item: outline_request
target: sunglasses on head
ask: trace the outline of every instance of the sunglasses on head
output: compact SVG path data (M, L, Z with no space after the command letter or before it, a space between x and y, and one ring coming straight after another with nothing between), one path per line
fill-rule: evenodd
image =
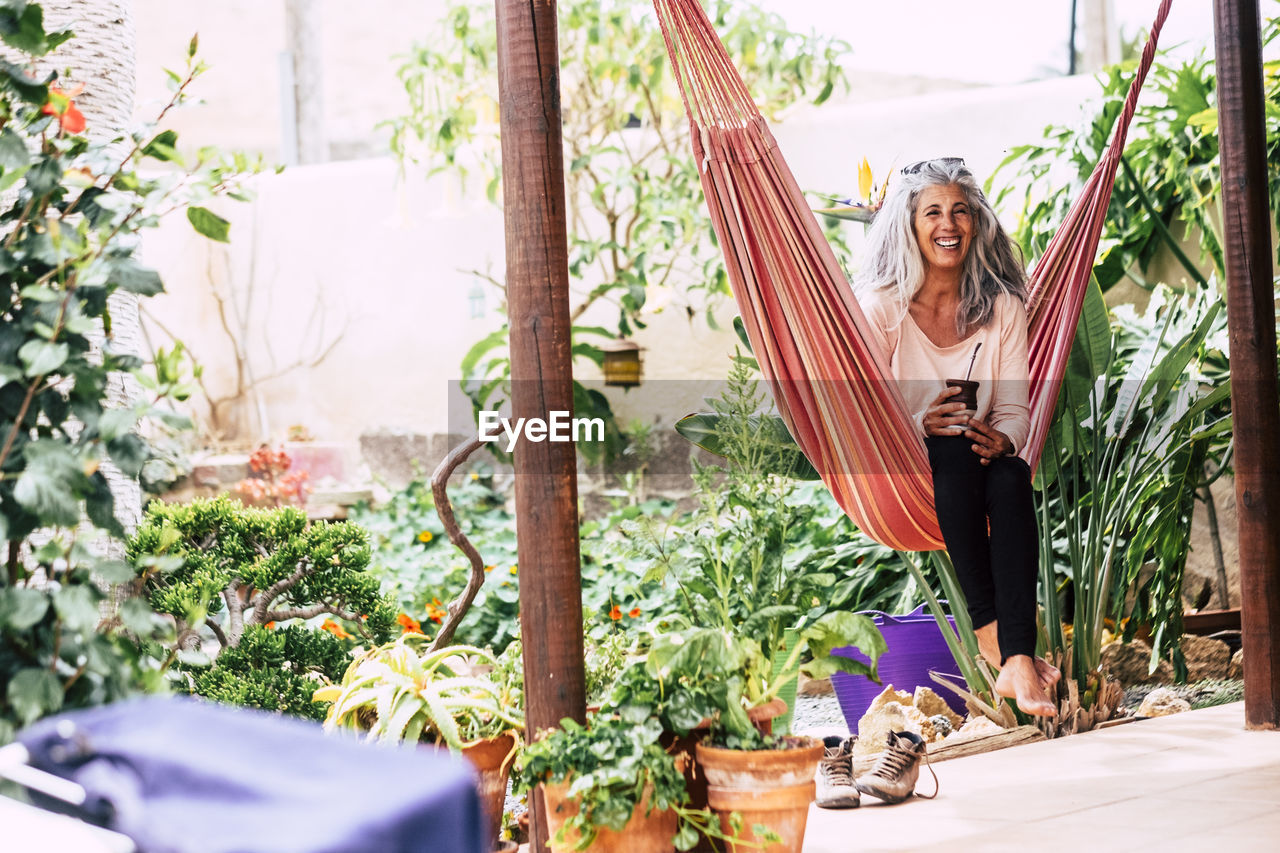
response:
M964 158L956 157L942 157L929 159L910 164L901 169L902 175L910 175L918 173L926 166L935 163L948 168L959 166L965 166Z

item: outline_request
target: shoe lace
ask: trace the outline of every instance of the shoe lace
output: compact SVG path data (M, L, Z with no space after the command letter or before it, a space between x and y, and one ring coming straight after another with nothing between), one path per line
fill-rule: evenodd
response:
M936 797L940 789L940 784L929 760L927 749L917 752L895 745L889 747L883 752L870 774L887 779L895 779L903 775L912 765L923 757L925 765L929 771L935 783L935 790L931 795L915 794L921 798L930 799Z
M823 764L824 777L831 787L853 786L852 762L847 754L824 759Z
M916 796L927 799L935 798L938 794L940 789L940 784L935 772L933 770L928 755L927 749L922 753L924 758L926 768L928 769L935 783L935 790L931 795L916 794Z

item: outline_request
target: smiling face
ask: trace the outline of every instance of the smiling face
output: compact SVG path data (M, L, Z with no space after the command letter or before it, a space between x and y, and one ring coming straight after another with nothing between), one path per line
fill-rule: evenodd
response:
M959 270L966 256L973 236L973 224L968 203L962 189L954 184L926 186L919 194L913 224L915 234L926 268L926 274L932 270Z

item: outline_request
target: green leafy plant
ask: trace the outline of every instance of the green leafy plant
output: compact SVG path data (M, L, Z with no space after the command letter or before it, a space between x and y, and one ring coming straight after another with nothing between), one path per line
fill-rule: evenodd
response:
M442 603L454 599L464 587L470 567L465 557L449 543L434 505L429 483L415 479L379 507L358 506L350 518L369 530L372 549L371 568L382 580L384 589L398 601L400 610L417 618L428 631L431 623L441 621ZM617 632L633 634L652 620L663 620L670 611L669 597L658 583L643 580L649 565L630 550L622 531L623 523L645 515L668 517L675 507L671 501L651 500L618 509L601 518L584 520L580 530L584 606L588 630L598 644ZM462 483L449 489L459 526L483 556L489 575L455 636L461 642L502 651L519 635L519 580L514 517L506 508L506 496L494 488L493 477L482 469L471 472Z
M126 550L139 571L140 585L155 611L172 616L179 632L174 648L183 654L185 690L216 700L319 719L324 713L310 701L318 679L332 681L342 673L353 638L346 625L373 642L383 642L393 634L395 610L378 592L378 579L367 571L369 550L364 531L349 522L309 524L304 512L295 508L248 509L231 499L222 497L172 505L154 501ZM220 651L210 663L199 650L213 640ZM319 625L307 625L320 617L328 617Z
M584 726L566 717L557 728L523 749L513 780L516 793L527 793L538 785L567 785L565 800L575 803L576 813L567 817L554 839L557 844L574 843L574 850L589 850L602 828L623 833L639 805L646 804L645 817L655 810L675 812L677 830L671 841L676 850L691 850L702 836L729 844L732 849L759 847L741 840L742 816L735 812L729 818L730 835L722 831L720 819L707 809L692 809L680 761L691 759L669 753L661 744L663 726L653 717L632 721L596 715ZM759 824L754 828L757 838L766 844L779 840L777 834Z
M729 291L723 260L713 241L705 240L711 229L688 139L688 125L668 63L662 35L652 11L623 0L565 0L558 7L570 275L576 285L571 314L575 357L602 363L600 343L644 326L655 302L670 299L691 318L702 312L714 326L711 308ZM405 56L399 74L409 100L409 112L388 122L392 150L399 158L423 161L432 173L449 172L496 203L501 183L497 111L496 30L492 4L451 3L434 37ZM768 118L805 99L821 105L845 80L839 61L849 48L839 40L789 31L782 19L750 3L716 0L708 5L713 23ZM462 361L463 381L477 408L499 409L510 378L506 326L479 340ZM575 390L575 415L604 418L609 425L607 452L620 452L623 442L603 393L579 384ZM476 272L505 293L504 281ZM617 322L591 319L610 311Z
M315 701L332 703L326 715L326 726L362 730L383 741L436 742L457 751L472 743L523 728L519 689L510 680L489 678L483 673L500 668L498 660L484 650L469 646L455 645L432 651L425 647L430 640L421 634L407 633L396 640L365 652L349 665L340 683L320 688L314 694Z
M124 135L111 128L90 128L75 101L79 91L60 88L56 75L36 76L35 64L74 36L69 31L46 32L40 4L11 0L0 5L0 36L9 51L0 66L0 220L0 282L6 305L0 331L0 540L6 544L0 591L0 742L46 713L110 701L137 689L161 689L163 665L141 654L136 641L166 636L165 624L139 599L120 600L111 587L131 581L132 567L106 556L125 534L105 468L113 464L122 484L154 483L157 455L136 428L144 421L160 421L180 430L190 425L168 407L168 400L181 398L181 382L152 381L139 358L121 351L112 339L113 314L124 297L150 298L163 290L160 277L135 257L141 231L183 210L202 235L227 240L226 222L203 206L216 195L243 196L238 181L254 164L207 148L191 159L178 153L176 133L151 125ZM205 70L192 40L183 72L170 72L173 94L159 118L187 100L191 83ZM148 394L124 404L110 402L109 385L127 375L137 376ZM169 377L170 360L161 358L155 372ZM145 161L164 163L164 169L142 169Z
M747 711L774 700L801 670L811 677L825 677L838 670L876 678L875 663L886 648L878 630L868 617L846 613L828 613L799 634L780 667L753 635L716 628L691 628L652 635L647 654L634 660L624 669L604 709L634 723L655 716L667 731L683 736L708 727L713 744L735 749L759 749L775 747L778 738L761 734ZM854 645L870 659L870 665L830 654L832 647ZM807 652L811 659L801 663Z
M1201 56L1176 62L1158 60L1152 68L1144 97L1137 110L1123 160L1123 168L1108 209L1095 273L1104 292L1125 277L1149 291L1156 283L1147 279L1148 267L1159 250L1167 247L1195 283L1224 275L1220 218L1221 187L1214 60ZM1101 106L1082 127L1050 126L1041 141L1015 147L987 182L988 192L997 179L1002 183L995 202L1019 204L1019 225L1015 234L1028 257L1038 257L1110 140L1111 130L1122 106L1136 61L1108 68L1101 76ZM1273 214L1280 227L1280 66L1268 61L1263 71L1268 179ZM1263 24L1263 43L1272 44L1280 32L1276 3L1270 3ZM1177 226L1192 244L1198 243L1198 258L1185 255Z
M1042 534L1042 594L1050 649L1071 649L1072 674L1083 687L1087 676L1098 669L1105 621L1129 618L1129 635L1141 621L1152 625L1153 669L1160 656L1171 654L1176 668L1180 668L1181 578L1186 559L1195 486L1202 477L1202 463L1212 444L1229 433L1231 419L1218 408L1229 399L1230 382L1208 385L1198 367L1208 351L1226 346L1224 307L1209 287L1176 300L1157 287L1146 311L1136 349L1122 350L1120 336L1113 331L1096 285L1090 291L1060 400L1059 418L1050 430L1037 478ZM1068 644L1061 628L1065 613L1058 595L1057 541L1065 543L1072 606L1069 612L1073 630ZM1157 565L1147 581L1141 581L1143 566Z
M566 798L577 802L577 813L567 818L556 837L557 843L566 844L571 832L577 834L576 850L587 850L602 827L621 833L642 801L647 801L648 811L674 809L688 802L685 779L674 757L658 743L663 727L653 718L635 723L596 717L587 728L566 717L558 728L523 749L513 779L517 792L527 792L537 785L548 783L569 783ZM682 827L674 839L677 849L688 850L697 842L697 829Z
M638 550L653 563L646 579L674 583L679 613L673 624L719 629L754 644L762 660L770 663L769 671L746 679L744 698L751 704L777 696L779 688L794 679L804 654L812 654L811 673L820 676L839 669L874 676L874 663L885 646L870 617L829 608L830 594L837 583L836 572L815 570L839 552L837 543L796 549L798 534L815 516L815 507L794 500L795 481L775 471L794 471L795 446L786 433L762 427L770 422L760 414L766 400L744 359L735 360L722 397L710 401L716 413L702 420L703 427L713 429L715 446L726 458L725 466L694 464L697 510L685 525L672 529L643 518L632 526ZM870 669L850 659L829 654L833 647L856 645L873 661ZM770 667L781 649L780 670L776 677Z

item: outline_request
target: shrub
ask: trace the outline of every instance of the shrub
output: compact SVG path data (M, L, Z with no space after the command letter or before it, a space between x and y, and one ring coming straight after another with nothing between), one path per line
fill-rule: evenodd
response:
M367 571L370 553L366 534L359 526L345 522L308 524L304 511L289 507L266 509L246 508L230 498L223 497L176 505L154 502L127 547L153 608L174 618L179 632L174 653L182 653L187 691L221 701L322 720L324 711L310 701L318 684L340 678L355 637L347 628L374 644L385 642L396 632L395 610L378 591L378 579ZM216 658L209 662L200 649L216 645ZM276 631L277 623L294 622Z

